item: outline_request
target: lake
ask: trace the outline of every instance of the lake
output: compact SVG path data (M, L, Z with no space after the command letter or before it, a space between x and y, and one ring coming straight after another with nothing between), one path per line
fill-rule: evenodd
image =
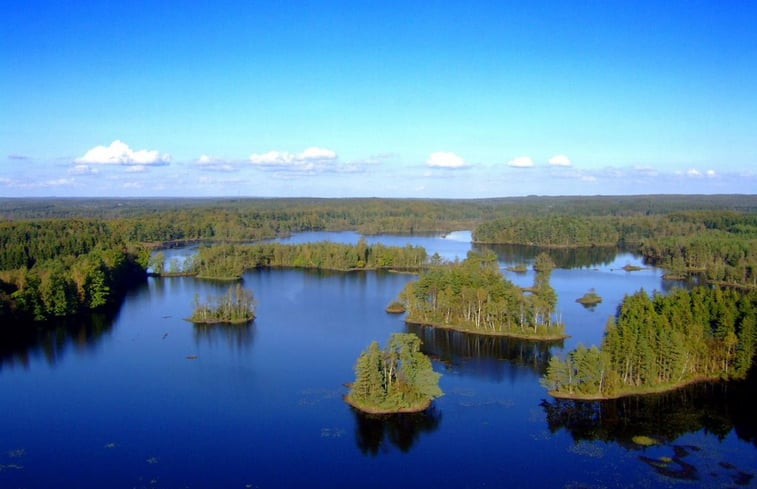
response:
M670 394L603 402L555 402L538 382L551 355L561 355L578 344L599 344L605 323L625 295L639 289L664 291L671 286L654 267L626 273L624 264L642 265L639 257L611 250L553 252L560 268L553 271L551 283L559 295L559 311L571 337L565 341L547 344L477 336L405 325L401 316L386 314L384 308L414 276L382 272L335 273L294 270L249 271L243 281L258 301L256 322L244 327L197 327L183 320L192 313L194 296L221 293L227 285L185 277L151 278L128 294L118 310L3 339L0 362L0 487L154 488L405 487L459 488L464 487L754 487L757 468L757 422L754 418L754 379L739 384L695 386ZM371 418L356 413L342 401L358 355L375 339L384 345L393 331L418 333L442 378L440 384L445 393L427 413ZM437 236L367 236L368 242L420 245L446 259L463 258L472 247L469 232ZM494 247L503 267L532 262L538 250L521 247ZM282 242L325 241L356 242L360 236L354 233L302 233ZM605 299L589 310L574 301L592 287ZM523 286L533 283L533 273L506 273L507 278ZM660 444L648 447L632 442L638 434L656 438ZM167 260L185 257L192 250L166 250Z

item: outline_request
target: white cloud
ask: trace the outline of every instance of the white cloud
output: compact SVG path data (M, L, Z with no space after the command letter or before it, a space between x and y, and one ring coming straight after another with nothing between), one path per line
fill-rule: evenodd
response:
M97 146L89 150L82 156L74 160L78 165L87 164L139 165L167 165L170 161L172 157L168 154L161 154L156 150L133 150L125 143L119 140L115 140L108 146Z
M138 164L136 165L129 165L126 170L127 172L138 173L144 172L147 171L147 167L143 164Z
M692 177L701 177L702 175L702 173L698 170L694 168L690 169L686 172L686 174L687 176Z
M589 183L593 183L597 181L597 179L595 176L589 175L585 175L581 177L581 181L587 182Z
M710 169L709 168L706 172L707 177L714 177L716 176L716 172L714 170Z
M534 166L534 162L531 158L526 156L522 156L509 161L507 164L508 166L518 168L529 168Z
M571 160L565 155L559 154L561 155L556 155L552 157L548 160L549 165L554 166L568 167L572 166Z
M317 147L309 147L303 151L299 156L298 154L298 159L309 161L314 160L331 160L337 158L337 154L333 151L328 149Z
M461 168L467 166L464 160L459 156L454 153L442 151L431 153L426 163L428 167L445 168Z

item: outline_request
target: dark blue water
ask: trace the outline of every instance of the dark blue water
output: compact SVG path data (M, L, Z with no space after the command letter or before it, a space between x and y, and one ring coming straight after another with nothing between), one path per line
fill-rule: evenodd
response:
M256 271L245 274L244 282L258 298L257 319L247 327L196 327L183 319L191 314L193 296L219 293L226 285L186 278L151 278L141 287L132 291L112 318L99 317L5 341L0 355L0 487L190 487L450 487L732 487L753 486L757 463L751 386L703 387L661 397L612 403L560 404L551 399L538 383L549 357L577 343L599 343L605 322L624 295L639 288L664 289L659 270L625 272L619 267L640 261L631 255L619 255L610 262L553 272L552 283L560 297L559 307L572 338L549 345L406 327L400 316L385 314L384 308L413 276L387 273L324 273L289 270ZM444 393L429 413L373 419L354 413L342 400L357 356L373 339L384 343L392 332L410 330L420 335L439 372ZM391 245L421 244L449 259L464 256L471 246L465 235L455 234L449 240L436 237L369 237ZM592 287L606 300L591 311L573 301ZM356 241L360 237L348 232L293 237L297 239ZM644 449L629 440L638 433L657 437L662 444ZM533 275L506 273L516 283L531 284ZM648 461L668 456L667 473ZM504 265L533 259L525 255L514 258L502 255Z

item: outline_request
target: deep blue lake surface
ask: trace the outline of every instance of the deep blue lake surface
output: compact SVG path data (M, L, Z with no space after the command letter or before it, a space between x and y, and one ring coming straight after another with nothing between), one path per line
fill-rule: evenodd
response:
M384 308L414 276L375 272L335 273L288 270L249 271L243 284L253 290L258 302L256 321L247 327L197 327L183 319L191 314L195 294L219 294L227 285L188 278L152 278L129 294L113 317L98 316L5 342L0 353L0 488L76 487L263 488L290 487L589 487L754 487L757 468L754 385L704 385L665 395L598 403L559 403L549 397L538 381L551 354L559 355L578 344L599 344L606 321L627 292L668 288L657 268L625 273L624 264L640 264L639 257L613 251L584 256L561 256L558 264L577 267L554 270L551 281L559 296L559 308L571 338L562 343L540 344L405 326L401 316L385 314ZM342 401L357 356L374 339L384 344L392 332L409 330L419 334L439 373L445 395L425 414L374 418L358 415ZM378 236L366 239L393 245L419 244L447 259L462 258L472 248L469 232L440 237ZM514 247L495 248L504 266L532 262L536 251ZM356 233L309 233L289 238L289 242L326 240L356 243ZM574 301L592 287L605 299L595 309L586 309ZM656 437L661 443L647 449L631 441L636 434ZM519 285L531 285L534 274L505 274ZM168 260L188 250L170 250Z

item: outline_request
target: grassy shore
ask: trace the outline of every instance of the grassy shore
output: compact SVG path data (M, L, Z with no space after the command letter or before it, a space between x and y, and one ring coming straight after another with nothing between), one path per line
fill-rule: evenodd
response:
M533 341L557 341L565 339L570 336L566 334L553 334L543 335L536 333L526 333L507 331L496 331L471 329L465 326L452 324L434 323L426 321L419 321L412 318L406 318L405 323L413 325L425 326L456 331L460 332L485 336L503 337L526 340Z

